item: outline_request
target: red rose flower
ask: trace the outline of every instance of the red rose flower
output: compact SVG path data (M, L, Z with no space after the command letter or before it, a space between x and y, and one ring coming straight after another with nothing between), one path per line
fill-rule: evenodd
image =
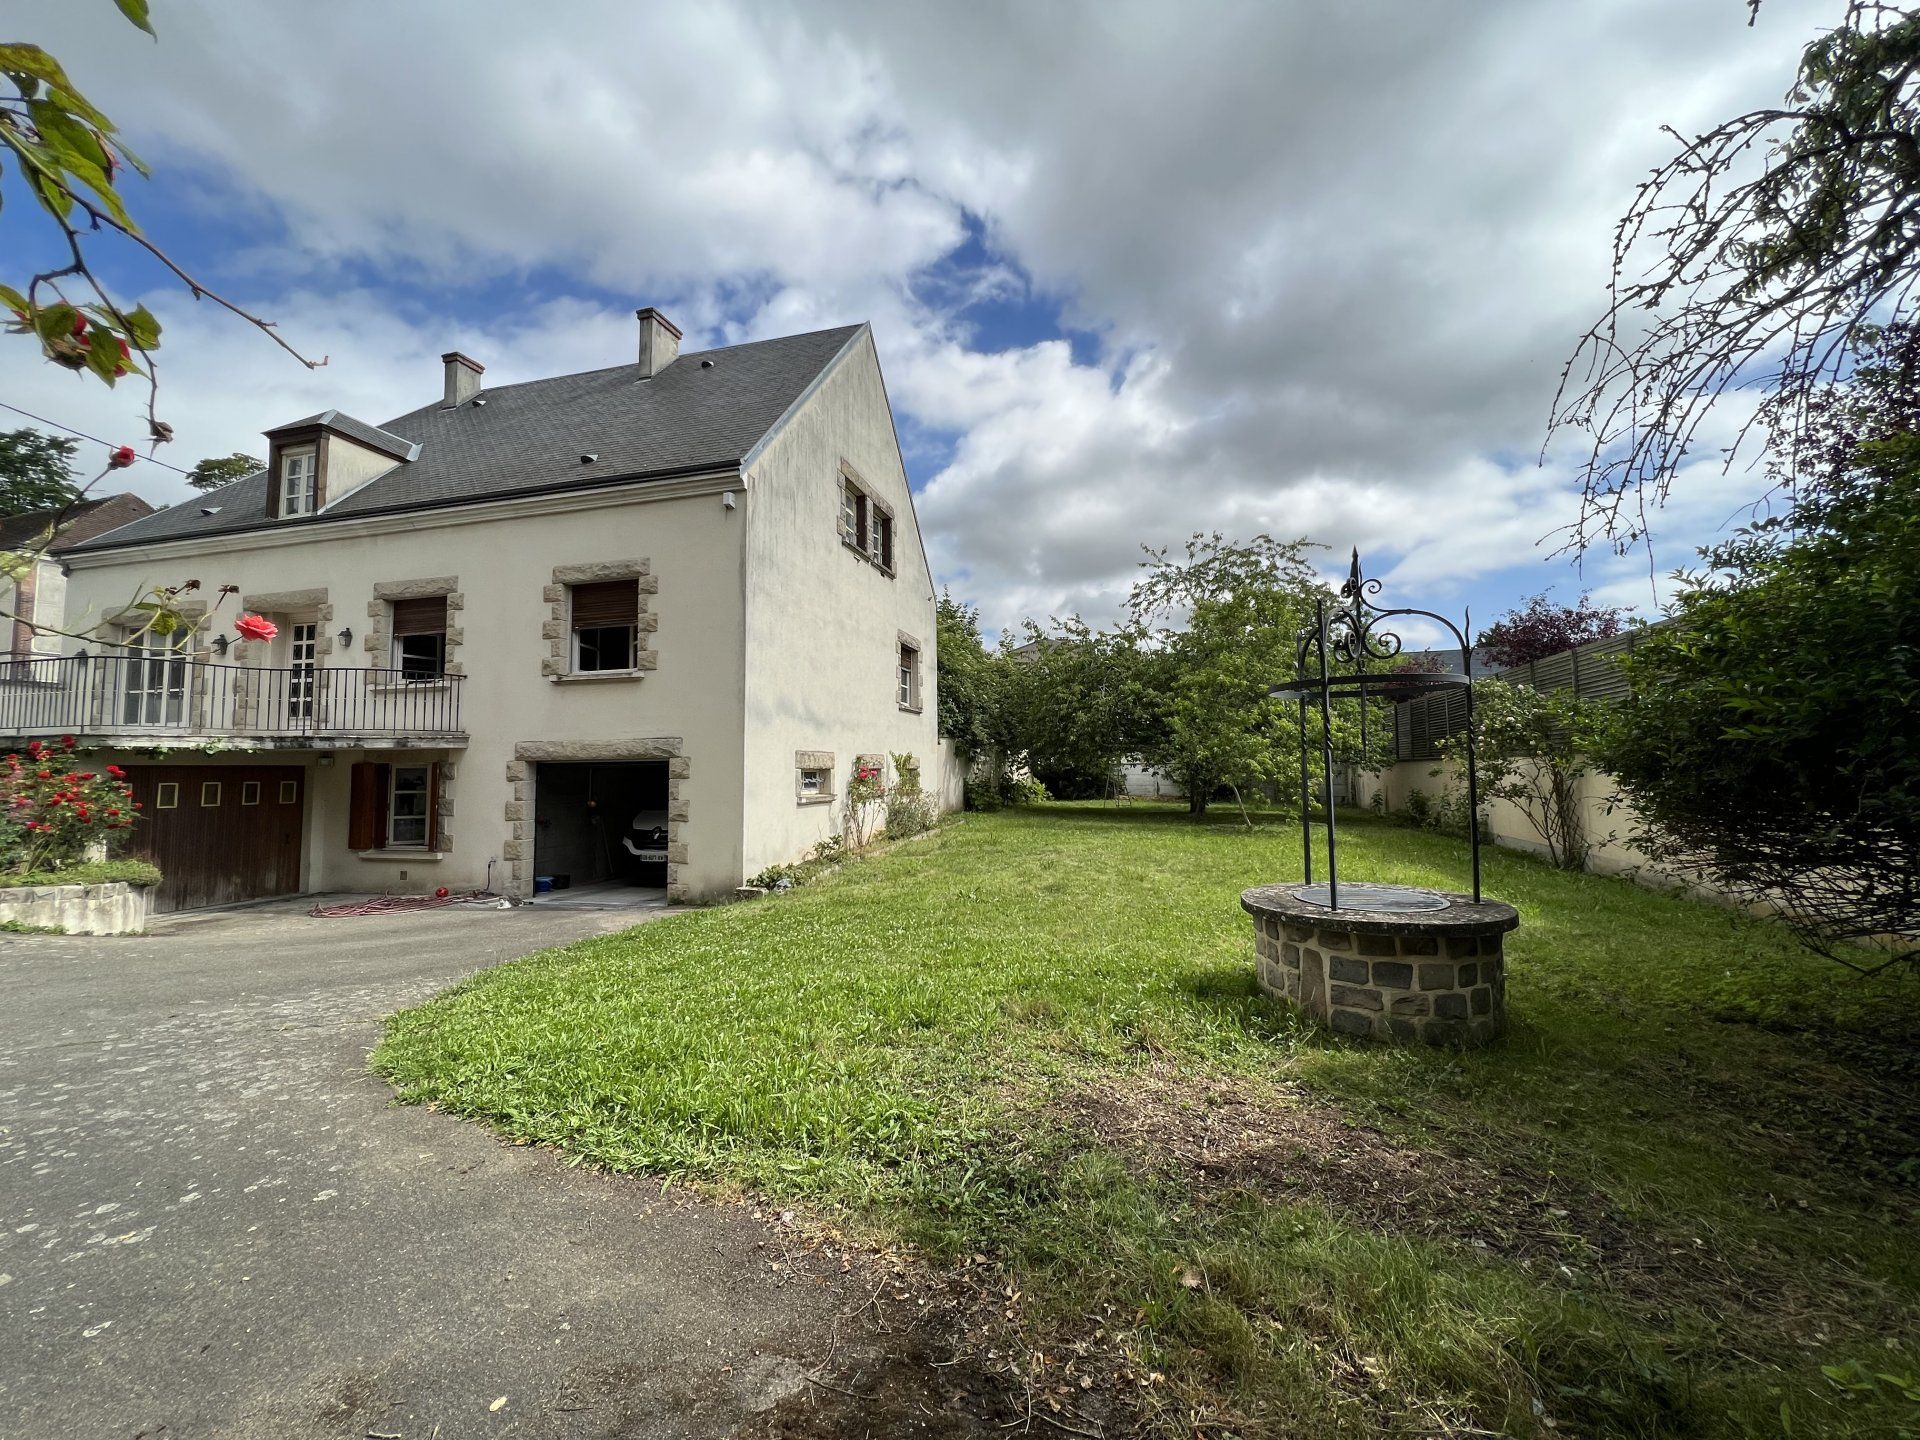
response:
M264 641L274 639L278 632L274 623L259 615L243 615L235 622L234 629L244 638Z
M108 468L113 469L127 468L133 464L138 457L136 451L130 445L121 445L111 452L108 462Z
M117 780L124 779L126 772L116 764L109 764L106 768L106 773Z

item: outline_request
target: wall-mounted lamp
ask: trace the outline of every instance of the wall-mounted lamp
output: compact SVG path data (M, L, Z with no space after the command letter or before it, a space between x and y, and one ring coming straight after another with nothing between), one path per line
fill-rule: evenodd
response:
M737 504L735 491L728 490L722 493L722 500L723 508L729 511L735 510Z
M330 767L334 765L335 761L335 755L330 752L321 752L316 757L316 763L321 767Z
M74 659L83 666L92 658L88 650L84 646L75 652Z
M211 642L212 648L219 654L223 656L227 653L232 642L227 635L222 634L213 638Z
M337 640L342 648L350 647L353 637L353 633L350 627L344 627L337 633Z

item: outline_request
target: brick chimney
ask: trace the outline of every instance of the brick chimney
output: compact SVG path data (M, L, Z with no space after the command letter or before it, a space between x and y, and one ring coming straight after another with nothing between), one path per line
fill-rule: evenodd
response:
M636 311L639 324L639 366L641 378L650 378L671 364L677 356L682 331L653 306Z
M481 390L481 377L485 370L481 364L458 351L445 353L442 358L445 369L445 391L444 406L450 408L472 399Z

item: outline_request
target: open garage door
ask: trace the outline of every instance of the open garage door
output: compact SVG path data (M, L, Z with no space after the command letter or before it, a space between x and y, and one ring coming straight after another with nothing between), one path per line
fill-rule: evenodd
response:
M152 860L164 877L154 898L156 911L163 913L295 893L300 889L305 797L304 771L294 766L128 766L134 799L144 806L128 852Z
M668 769L665 761L540 763L534 767L535 811L535 874L553 879L559 887L659 890L663 895L667 879Z

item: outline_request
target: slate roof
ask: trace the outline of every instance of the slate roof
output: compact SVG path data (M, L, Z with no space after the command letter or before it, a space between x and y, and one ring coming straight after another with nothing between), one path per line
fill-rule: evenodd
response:
M270 437L298 430L320 427L331 429L368 448L391 456L396 459L410 460L416 457L419 447L418 443L360 421L335 409L330 410L277 427L263 433Z
M162 541L315 525L348 518L695 472L740 463L864 328L858 325L680 355L653 378L642 381L634 364L481 390L484 406L469 402L448 410L438 401L384 423L378 430L419 447L416 454L314 516L268 519L269 483L263 471L63 551L88 552ZM351 418L335 414L335 429ZM599 457L583 465L583 453Z

